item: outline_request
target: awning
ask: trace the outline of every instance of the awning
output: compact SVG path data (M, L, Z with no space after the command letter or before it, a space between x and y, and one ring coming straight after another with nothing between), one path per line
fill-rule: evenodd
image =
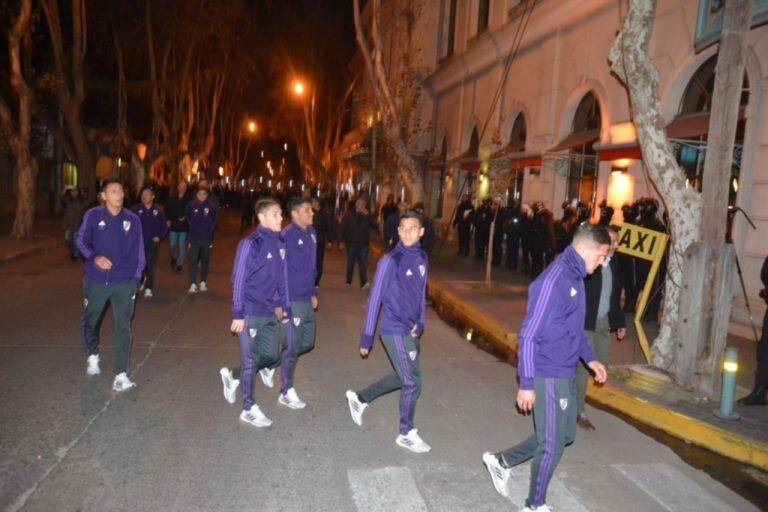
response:
M667 125L665 131L669 139L689 139L702 137L706 137L708 133L710 120L710 112L701 113L677 117ZM739 108L739 120L745 119L745 107Z
M587 130L589 131L576 132L572 133L564 138L555 146L548 151L552 153L579 147L585 144L596 141L600 138L600 130Z
M503 158L507 158L511 153L516 153L524 151L526 145L522 142L516 142L514 143L509 143L505 146L490 155L489 159L492 160Z
M446 161L446 165L451 164L459 163L461 170L474 172L478 172L480 169L480 161L476 153L470 150L466 150L466 151Z
M597 153L598 161L609 161L621 159L633 159L637 160L642 159L642 153L639 147L635 142L624 144L602 144L598 142L592 146Z
M519 169L527 167L541 167L542 163L542 157L540 153L534 152L518 151L507 155L510 169Z

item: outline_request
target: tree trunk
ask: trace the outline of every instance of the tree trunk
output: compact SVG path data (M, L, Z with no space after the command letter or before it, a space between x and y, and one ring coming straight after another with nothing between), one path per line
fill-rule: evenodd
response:
M24 79L20 56L21 39L28 33L32 4L31 0L23 0L18 18L14 22L7 36L10 61L11 85L18 98L18 126L14 129L11 110L4 100L0 99L0 123L10 135L10 145L15 158L16 172L16 204L14 220L11 232L12 238L23 239L33 236L37 174L37 164L30 154L29 145L31 130L31 112L32 92Z
M675 370L677 351L677 328L681 288L686 250L698 239L701 199L696 190L686 187L685 176L670 150L665 131L665 124L660 112L660 102L658 90L658 74L651 62L647 50L654 18L655 0L630 0L627 18L609 53L612 71L624 82L628 89L632 115L647 172L659 193L668 211L671 242L665 286L663 317L660 331L652 346L653 362L656 366L669 370Z

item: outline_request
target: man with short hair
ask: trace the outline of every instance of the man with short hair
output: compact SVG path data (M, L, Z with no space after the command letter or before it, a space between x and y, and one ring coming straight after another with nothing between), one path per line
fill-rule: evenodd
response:
M611 240L609 253L602 265L595 272L584 279L586 300L585 333L596 358L602 365L607 366L611 331L616 332L618 341L623 340L626 334L626 322L620 303L621 288L618 275L617 259L613 258L618 245L618 230L612 226L606 226ZM586 415L585 402L587 383L590 376L584 365L578 364L577 369L578 398L577 405L577 425L587 430L595 430L595 426L591 422Z
M167 234L166 218L161 208L154 201L156 192L149 186L143 186L140 197L142 201L130 209L140 218L145 252L145 275L143 283L143 293L145 300L153 297L155 270L159 249L159 242Z
M376 228L375 220L368 210L366 200L358 197L354 204L354 211L349 211L344 217L341 228L343 242L346 246L347 256L347 263L346 282L347 286L351 286L355 264L359 267L360 288L364 291L370 287L367 281L367 260L369 245L370 230Z
M420 216L415 212L406 210L401 217L398 231L400 240L396 247L379 260L372 289L367 306L363 331L360 338L359 352L362 358L367 358L373 345L375 332L380 309L382 309L380 337L396 373L386 376L359 393L349 390L345 393L353 422L361 427L363 413L370 403L380 396L401 389L399 433L395 441L397 445L416 453L427 453L432 448L422 440L414 426L415 406L421 391L420 354L419 338L424 330L425 294L427 280L428 258L420 248L419 241L424 231Z
M237 335L241 354L241 367L231 370L226 367L220 368L224 397L230 403L234 403L237 388L242 380L243 408L239 420L257 428L269 427L272 422L253 400L253 380L255 373L265 368L273 367L278 361L279 329L281 323L285 324L291 316L286 285L285 246L280 235L282 220L281 206L273 199L260 199L254 206L260 226L238 244L232 276L233 299L231 331Z
M101 318L107 303L111 306L114 328L113 341L115 348L115 376L112 389L118 393L136 386L129 378L129 357L131 346L131 332L130 327L137 287L141 280L145 262L143 238L139 219L134 213L123 207L124 189L118 180L106 180L99 195L105 205L94 207L85 213L77 238L77 246L85 261L85 271L83 288L84 298L84 308L82 318L83 340L87 357L87 376L100 375L98 344L98 334Z
M583 279L600 267L610 251L610 237L604 227L585 223L578 228L572 243L529 287L527 312L520 333L518 351L519 390L517 396L517 405L523 413L533 410L534 434L521 443L505 451L496 453L486 452L482 458L497 491L503 496L508 497L507 483L514 467L532 458L530 488L523 512L550 511L545 503L547 488L565 447L575 440L577 390L575 379L575 370L580 358L595 374L595 380L602 384L607 378L605 367L595 359L584 331L584 324L586 304Z
M306 405L299 397L294 387L294 370L299 355L306 353L314 347L316 326L314 312L318 305L318 300L315 291L317 236L312 225L313 219L312 204L310 198L294 197L288 202L292 221L281 233L285 245L287 280L287 291L291 314L290 323L286 325L284 347L280 361L274 367L261 369L260 374L263 382L269 387L273 387L274 372L277 365L281 365L281 389L278 402L292 409L303 409Z
M209 193L207 188L201 187L196 191L195 199L188 204L186 210L186 217L189 228L190 254L189 277L190 286L188 292L193 293L208 291L206 282L209 269L210 257L214 231L216 227L218 218L218 206L208 199ZM197 280L198 263L200 267L200 281L198 287Z

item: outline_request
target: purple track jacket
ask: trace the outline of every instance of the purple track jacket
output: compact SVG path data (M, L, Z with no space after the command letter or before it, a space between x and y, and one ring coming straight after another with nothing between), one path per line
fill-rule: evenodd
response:
M139 218L141 222L144 243L145 247L154 242L151 240L155 237L162 239L168 232L165 215L162 209L154 202L150 208L146 208L143 203L140 203L130 208Z
M283 229L282 234L286 250L286 260L289 297L290 302L309 302L315 294L316 262L317 250L317 237L314 229L311 225L305 230L293 222Z
M231 281L233 290L232 318L238 320L247 316L264 317L274 316L275 307L282 307L286 315L290 315L287 286L287 274L285 262L285 246L280 234L260 225L256 230L239 242Z

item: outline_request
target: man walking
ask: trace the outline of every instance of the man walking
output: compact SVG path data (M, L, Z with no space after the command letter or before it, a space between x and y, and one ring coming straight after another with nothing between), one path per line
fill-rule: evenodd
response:
M349 211L345 216L342 222L342 238L347 250L347 265L346 282L347 286L351 286L355 264L359 266L360 290L366 290L370 287L367 280L367 260L370 231L376 228L375 220L368 210L366 200L358 197L354 204L354 211Z
M460 202L457 208L455 217L453 222L453 226L457 227L458 235L458 243L459 247L458 252L459 256L469 256L470 239L473 215L474 211L469 195L463 194Z
M171 194L167 201L165 211L167 219L167 224L170 230L169 239L170 267L178 272L182 270L186 252L186 245L188 225L186 219L186 207L189 202L187 194L188 187L186 182L182 180L178 184L177 189L175 194Z
M186 210L186 217L189 228L190 252L189 279L190 286L188 292L193 293L208 291L206 282L209 269L211 248L213 239L213 234L217 224L218 216L218 207L208 199L208 188L201 187L196 191L195 200L188 204ZM200 267L200 277L199 288L197 282L197 275L198 263Z
M623 340L626 334L626 322L620 303L621 288L618 277L618 261L613 256L618 246L618 231L613 227L606 227L610 236L611 245L609 253L602 265L595 272L584 279L586 300L585 333L597 361L607 367L611 331L615 331L619 341ZM585 407L585 401L587 382L590 376L583 364L577 364L577 388L578 392L577 411L577 425L587 430L595 430L594 426L587 417Z
M83 338L87 359L87 376L100 375L99 339L98 334L101 317L108 301L111 307L114 327L113 340L115 348L115 376L112 389L118 393L136 386L129 378L129 357L131 346L131 333L130 326L137 286L140 282L144 265L144 249L140 221L136 215L123 207L124 191L120 181L108 179L103 186L100 195L104 205L94 207L86 212L77 237L77 246L85 261L84 286L84 309L82 318Z
M145 276L143 282L143 293L145 300L153 297L155 270L159 249L159 242L167 234L166 218L161 208L154 202L155 196L154 190L148 186L144 186L141 192L141 202L130 209L140 218L145 252Z
M268 427L273 423L253 400L253 380L255 373L265 368L272 368L278 362L278 333L281 322L286 323L291 316L286 289L285 246L280 236L282 217L280 205L274 199L262 199L257 202L255 208L260 225L250 235L240 241L237 250L232 278L233 295L231 331L237 335L241 354L241 367L231 370L224 366L220 371L225 399L230 403L234 403L237 388L242 380L243 408L239 418L244 423L260 428Z
M380 259L377 266L373 289L369 297L359 351L362 358L367 358L372 347L380 308L383 308L380 332L380 337L395 371L358 393L348 389L346 396L353 421L361 426L363 413L372 401L385 394L400 389L400 433L395 440L396 444L416 453L427 453L432 448L422 440L414 426L414 418L416 403L421 392L420 353L419 338L424 330L424 315L428 262L426 254L420 249L419 240L424 231L420 217L413 210L402 214L398 230L400 241L395 248Z
M584 277L597 269L606 258L610 247L610 238L604 227L585 223L579 227L571 245L530 285L527 310L521 330L518 351L519 390L517 396L517 406L524 412L533 411L534 434L520 444L499 453L486 452L482 457L496 489L503 496L508 497L507 483L513 467L533 458L529 492L523 512L547 512L551 509L545 504L548 485L565 447L575 440L576 394L575 369L579 359L583 360L595 374L595 381L605 383L607 376L604 366L595 359L584 331L585 306Z

